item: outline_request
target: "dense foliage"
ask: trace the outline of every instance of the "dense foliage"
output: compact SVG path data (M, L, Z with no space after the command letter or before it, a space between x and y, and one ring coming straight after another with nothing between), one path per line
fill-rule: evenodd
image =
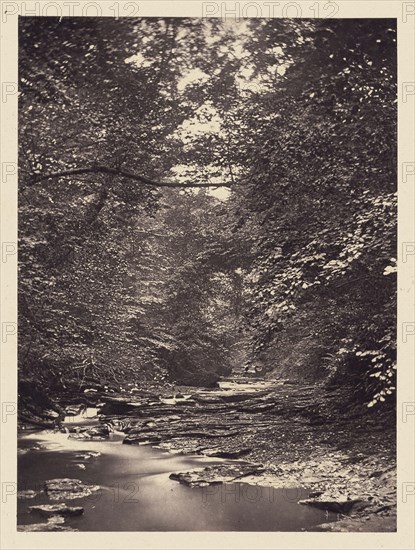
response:
M396 27L392 20L245 20L237 23L183 19L85 19L25 18L20 20L20 366L23 378L51 371L60 379L110 378L161 381L168 378L191 384L208 384L250 357L273 373L353 384L357 397L371 406L393 395L395 381L396 197ZM128 178L125 170L159 182L228 183L232 191L216 199L215 192L169 189ZM116 172L99 171L38 180L39 175L85 167L104 166Z
M254 268L256 280L253 320L257 334L256 346L267 358L280 356L292 368L296 363L302 371L310 367L317 375L352 381L363 398L373 397L370 406L393 394L395 361L396 181L396 41L394 24L390 21L350 21L321 22L306 29L293 28L303 39L289 48L290 63L282 81L273 86L265 100L263 96L253 101L246 116L251 124L255 121L255 140L248 154L250 169L244 176L244 201L260 226L257 257ZM265 24L265 44L284 48L284 39L273 24ZM260 167L253 159L262 158Z

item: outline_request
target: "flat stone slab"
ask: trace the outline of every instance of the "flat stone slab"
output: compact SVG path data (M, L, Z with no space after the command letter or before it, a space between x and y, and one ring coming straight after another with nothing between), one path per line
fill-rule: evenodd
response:
M169 478L191 487L202 486L206 486L216 484L226 483L242 479L243 477L262 473L266 470L262 465L252 464L250 463L242 464L236 463L238 464L224 464L212 466L209 466L203 469L184 473L172 473Z
M236 459L246 455L253 449L249 448L244 448L232 450L226 450L218 448L214 449L203 449L200 454L210 457L216 457L221 458Z
M250 399L258 399L268 394L268 391L259 391L255 392L243 390L225 389L227 390L215 390L199 391L192 396L194 400L203 403L235 403L249 400Z
M84 440L98 441L107 440L109 437L109 431L108 427L104 426L95 426L97 427L86 428L86 429L82 428L77 431L75 427L75 430L71 429L68 437L69 439Z
M75 507L69 506L64 503L59 504L47 505L42 505L30 506L28 510L32 513L38 513L44 517L50 517L58 515L61 516L77 516L82 515L84 511L84 507Z
M184 396L182 395L183 396L162 397L159 398L160 402L166 405L171 405L194 404L195 402L191 395Z
M81 480L65 478L58 479L54 479L45 481L45 490L48 496L52 500L59 500L83 498L89 496L94 492L99 490L100 486L89 485L85 485Z
M162 442L162 436L154 432L145 432L136 434L134 433L125 437L122 444L136 445L145 444L156 444Z
M337 499L329 498L323 494L314 498L304 499L299 501L299 504L308 505L324 510L342 514L348 514L353 511L359 511L371 505L371 503L362 499L340 498Z
M78 531L78 529L73 528L64 524L65 520L63 516L52 516L44 523L38 523L21 525L17 525L17 532L48 531Z

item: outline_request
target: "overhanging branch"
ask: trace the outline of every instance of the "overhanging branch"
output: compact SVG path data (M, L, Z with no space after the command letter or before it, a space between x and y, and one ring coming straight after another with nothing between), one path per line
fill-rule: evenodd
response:
M72 176L85 174L98 173L110 174L115 176L119 176L138 181L143 184L155 187L186 188L205 188L226 187L230 187L233 185L224 182L214 183L203 183L199 184L189 183L159 182L151 180L148 178L120 168L116 168L100 165L93 165L95 166L77 168L73 169L35 175L30 179L30 185L34 184L44 180L68 176Z

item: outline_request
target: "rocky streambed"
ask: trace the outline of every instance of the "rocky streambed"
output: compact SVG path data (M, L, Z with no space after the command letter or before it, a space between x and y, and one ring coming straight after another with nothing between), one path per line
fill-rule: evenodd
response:
M240 486L257 487L257 491L294 491L293 503L296 508L290 511L297 518L310 512L322 515L302 520L299 525L294 522L259 521L260 530L285 530L287 523L292 530L304 529L342 531L392 531L396 529L395 444L393 428L385 420L374 415L343 414L340 406L343 390L328 391L318 385L299 385L283 381L256 381L240 379L221 382L219 388L209 390L178 388L160 395L131 386L120 392L89 387L82 396L76 394L62 396L61 406L66 415L51 422L51 430L84 453L91 452L91 444L98 446L116 442L131 462L138 460L139 454L150 449L179 462L165 464L164 481L189 495L201 490L215 499L222 499L224 488ZM89 466L101 460L91 455L76 466L81 471L94 469ZM45 529L62 530L62 520L52 519L63 515L57 514L49 518ZM259 507L246 499L243 517ZM240 529L236 523L227 528L216 518L216 529ZM274 517L267 497L268 512ZM234 508L228 515L236 515Z

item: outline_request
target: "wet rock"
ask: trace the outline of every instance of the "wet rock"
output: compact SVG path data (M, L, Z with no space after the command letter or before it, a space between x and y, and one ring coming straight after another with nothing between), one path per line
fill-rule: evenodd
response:
M101 453L96 451L85 451L87 452L77 454L76 453L75 458L81 458L79 459L89 460L92 458L93 458L97 457L101 455Z
M301 478L300 478L303 485L308 486L314 485L319 483L321 482L321 478L318 476L314 476L311 475L307 476L301 476ZM315 496L319 496L323 493L321 491L320 495L313 495Z
M211 457L225 458L232 459L236 459L246 455L253 449L249 448L245 448L233 450L226 450L218 448L216 449L205 449L201 452L206 456Z
M377 477L381 477L384 473L383 471L374 471L368 476L371 478Z
M69 434L69 439L85 440L89 440L100 441L105 440L109 438L109 429L106 425L100 426L96 426L87 428L80 428Z
M59 417L60 415L60 413L58 411L50 409L48 409L44 411L45 416L51 418L55 419Z
M373 515L360 518L344 518L339 521L321 524L314 530L318 531L343 532L366 532L370 533L379 532L396 532L397 528L397 521L396 514L386 517L380 517Z
M44 531L78 531L78 530L64 524L65 520L63 516L53 516L48 519L46 523L41 523L22 525L17 525L17 531L21 532Z
M192 395L193 400L197 401L200 403L237 403L249 400L253 398L259 400L266 395L268 391L252 391L229 389L223 389L225 390L199 392Z
M190 396L184 397L186 396L180 397L176 396L169 397L165 398L159 398L161 403L167 405L177 406L190 405L195 405L196 401Z
M156 428L160 427L157 423L153 421L148 421L150 422L147 422L137 430L135 431L129 432L132 433L145 433L154 432Z
M206 480L198 475L196 472L191 473L177 473L179 474L174 473L170 474L169 478L178 482L186 485L190 487L201 487L218 484L222 484L224 481L220 479L212 479Z
M193 396L194 400L198 403L203 404L212 404L223 403L223 402L222 398L216 395L213 396L209 395L202 395L198 394Z
M23 455L27 453L28 451L29 453L29 449L25 449L19 448L17 450L17 454L19 455Z
M370 506L370 502L361 499L339 498L331 498L323 493L320 496L299 501L299 504L314 506L320 509L343 514L348 514L353 511L357 510L361 510L366 507Z
M85 508L76 506L76 507L69 506L64 503L60 503L62 504L58 504L48 505L49 504L32 506L28 508L31 513L37 513L44 517L61 516L78 516L83 514Z
M96 426L87 430L86 431L87 434L92 437L101 437L108 438L109 436L110 431L108 426L104 425L100 426Z
M260 465L248 463L244 464L237 464L226 464L207 467L201 470L196 470L191 472L181 473L172 473L169 478L191 487L202 486L231 482L237 480L239 480L246 476L258 475L266 470Z
M320 496L325 493L323 492L325 491L313 491L309 493L309 498L315 498Z
M71 433L68 437L70 438L68 439L73 439L83 441L83 440L88 441L104 441L108 439L109 435L106 436L102 435L91 434L87 432L83 432L79 433Z
M124 433L128 435L129 436L140 434L147 431L147 432L152 431L154 430L147 424L146 426L142 425L140 425L130 426L124 429Z
M143 433L127 435L123 440L123 444L128 444L132 445L137 444L153 444L161 442L162 438L160 435L154 432L146 432L148 433Z
M247 392L234 392L230 391L228 392L224 391L222 398L224 402L229 403L237 403L245 401L249 401L251 397L251 402L259 402L262 400L262 396L269 392L256 392L254 396Z
M35 497L35 496L40 493L33 490L22 490L17 492L17 498L20 499L31 499Z
M234 436L239 434L239 431L235 430L231 430L223 429L225 430L208 431L189 429L185 429L187 430L179 431L175 430L167 432L162 432L162 436L166 438L181 438L185 437L206 439L217 438L229 437Z
M151 421L156 425L163 424L169 424L173 422L181 421L182 417L178 415L168 415L168 416L156 418Z
M365 500L361 500L360 502L355 503L355 504L352 509L353 513L356 513L361 512L372 506L372 503L369 501ZM381 507L381 510L385 510L389 508L388 506L383 506L385 507Z
M76 405L70 405L66 406L64 410L66 416L76 416L80 414L82 410L84 410L86 405L80 404Z
M86 485L79 479L59 478L45 481L45 490L48 496L52 500L60 500L82 498L89 496L94 492L99 490L100 486L90 485Z
M77 434L85 432L91 428L95 428L101 424L97 424L97 419L85 419L87 420L82 420L78 422L72 421L65 421L60 424L60 432L63 433L77 433ZM71 418L70 416L66 418Z
M104 402L105 403L100 409L100 414L107 415L121 415L130 413L142 405L140 402L132 403L130 398L116 397L105 397Z
M370 511L377 514L382 515L386 512L392 511L396 508L396 504L394 503L390 503L392 504L381 504L373 506Z
M135 425L133 420L123 415L122 417L118 416L113 416L99 415L99 419L101 423L103 423L108 427L110 432L118 431L123 432L127 430Z
M246 412L255 413L266 412L271 410L275 408L277 404L273 401L262 401L262 402L251 400L252 401L247 401L241 405L236 407L236 410L240 412Z
M158 446L158 448L166 450L171 454L178 454L182 455L191 454L200 454L204 452L204 447L196 443L192 443L187 440L181 441L176 440L172 441L162 441Z

